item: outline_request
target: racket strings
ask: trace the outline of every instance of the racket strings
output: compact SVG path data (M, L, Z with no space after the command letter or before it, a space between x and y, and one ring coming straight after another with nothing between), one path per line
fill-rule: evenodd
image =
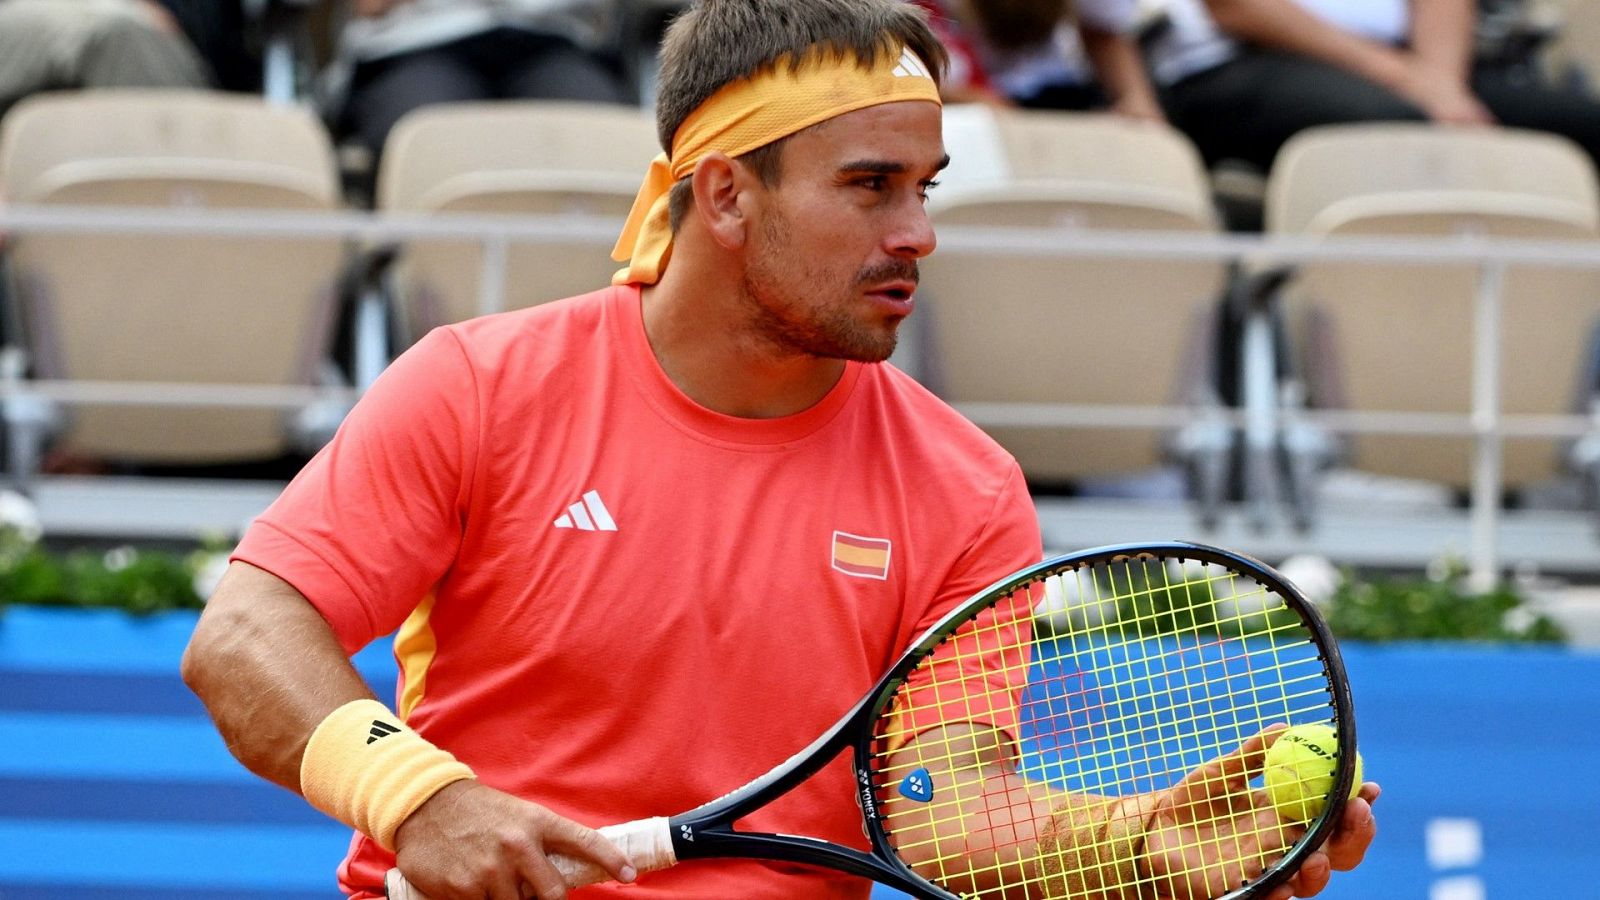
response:
M950 891L974 898L1132 897L1155 884L1132 860L1151 821L1153 798L1212 760L1228 756L1269 725L1329 720L1331 703L1329 675L1306 623L1265 586L1214 562L1130 557L1117 562L1051 573L1019 586L950 634L918 664L880 720L874 779L893 844L918 873ZM1191 777L1192 803L1168 802L1189 825L1161 847L1165 857L1199 869L1204 859L1227 860L1205 873L1208 881L1235 887L1269 867L1296 837L1238 772L1218 772L1219 790L1205 790ZM1023 787L997 785L992 764L975 755L972 739L929 739L951 723L970 723L1000 735ZM1034 635L1034 609L1051 612L1058 627ZM927 796L908 790L905 783L919 777L931 785ZM1223 827L1244 818L1250 828Z

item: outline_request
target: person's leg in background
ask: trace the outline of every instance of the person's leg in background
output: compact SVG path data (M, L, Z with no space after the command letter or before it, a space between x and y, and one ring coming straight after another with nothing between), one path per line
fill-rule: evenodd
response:
M1298 132L1313 126L1351 122L1424 119L1423 111L1379 85L1347 71L1303 56L1256 49L1244 49L1237 58L1163 88L1159 96L1169 121L1195 143L1210 170L1234 170L1235 179L1257 186L1267 175L1281 147ZM1230 231L1257 232L1263 227L1260 188L1232 191L1218 187L1218 198Z
M120 10L105 15L95 23L84 44L80 60L80 75L83 87L125 87L204 88L213 84L208 68L170 13L157 3L138 0L132 3L121 4Z
M503 29L495 34L500 65L499 96L506 99L544 99L610 103L628 103L633 102L618 72L602 57L558 36Z
M1472 84L1474 92L1504 126L1551 132L1568 137L1583 147L1600 167L1600 100L1580 90L1549 85L1536 80L1525 71L1497 68L1481 68L1474 73Z
M38 91L87 87L204 87L209 82L203 63L162 8L139 0L99 0L64 3L53 0L6 0L0 3L0 114L21 98Z
M495 97L493 86L475 62L474 41L469 39L442 46L416 51L359 65L353 75L351 91L342 111L341 119L347 131L370 152L374 173L385 141L396 122L412 110L431 104L485 100Z
M1243 160L1268 171L1279 149L1300 130L1319 125L1368 121L1423 120L1422 110L1379 85L1347 71L1306 57L1266 50L1245 50L1238 58L1167 87L1162 93L1163 104L1172 123L1194 140L1209 165L1225 159Z

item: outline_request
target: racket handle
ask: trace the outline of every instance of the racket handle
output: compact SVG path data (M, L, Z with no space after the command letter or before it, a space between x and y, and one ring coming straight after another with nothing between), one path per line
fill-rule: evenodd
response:
M599 833L616 844L640 874L670 867L677 862L672 843L670 826L664 816L598 828ZM610 880L610 874L604 869L585 860L576 860L553 853L548 859L560 871L569 887L576 888ZM428 900L426 895L408 883L396 867L386 874L386 889L388 900Z

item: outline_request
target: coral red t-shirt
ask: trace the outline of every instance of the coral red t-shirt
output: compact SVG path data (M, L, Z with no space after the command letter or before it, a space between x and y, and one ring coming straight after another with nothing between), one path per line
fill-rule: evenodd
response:
M249 530L233 556L282 577L312 601L349 652L396 630L400 714L430 740L454 752L486 782L592 826L684 811L728 792L791 756L837 720L924 629L961 600L1042 555L1037 520L1015 460L969 423L892 366L850 363L836 387L814 407L789 417L755 421L710 412L682 394L659 367L643 330L639 288L628 286L437 329L391 365L328 444ZM694 860L641 878L627 898L866 898L868 883L844 874L780 863ZM741 825L865 846L846 760ZM338 878L346 892L376 897L393 856L358 834ZM573 896L606 897L617 887L596 886Z

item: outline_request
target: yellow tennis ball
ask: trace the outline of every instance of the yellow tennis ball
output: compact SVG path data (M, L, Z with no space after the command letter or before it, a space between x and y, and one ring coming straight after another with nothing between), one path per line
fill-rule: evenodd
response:
M1281 733L1266 753L1263 779L1265 788L1275 809L1286 819L1298 822L1309 822L1321 814L1332 787L1338 745L1334 729L1327 724L1296 725ZM1362 758L1356 753L1355 774L1349 796L1355 797L1362 782Z

